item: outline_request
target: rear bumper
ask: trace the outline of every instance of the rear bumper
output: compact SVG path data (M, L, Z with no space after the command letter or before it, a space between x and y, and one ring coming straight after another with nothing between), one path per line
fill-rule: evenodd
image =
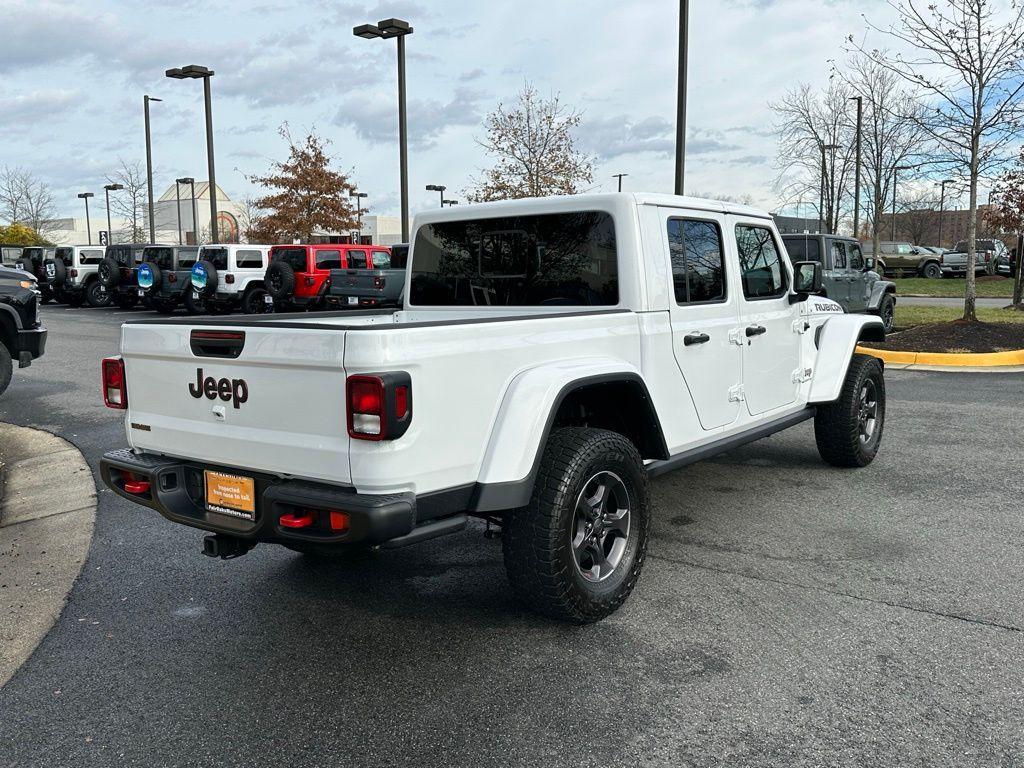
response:
M360 494L351 489L307 481L289 480L240 468L210 465L123 450L105 453L100 465L103 482L120 496L155 510L170 521L252 542L342 544L356 543L379 544L411 534L416 521L416 499L413 493L378 495ZM252 478L255 483L255 512L252 520L206 510L204 470L213 470ZM314 512L315 523L307 528L293 529L280 526L281 515ZM149 483L149 490L139 495L125 491L125 472ZM348 515L348 529L340 532L330 527L330 511L343 512Z

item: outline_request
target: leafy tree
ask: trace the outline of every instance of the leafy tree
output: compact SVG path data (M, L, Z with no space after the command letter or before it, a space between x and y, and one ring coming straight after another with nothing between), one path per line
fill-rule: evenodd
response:
M476 141L495 161L494 166L485 171L464 194L470 202L576 194L593 179L593 159L575 149L574 131L580 124L582 114L563 105L557 94L545 100L532 85L526 83L509 110L502 103L484 120L485 138Z
M11 245L34 246L50 246L54 244L48 240L36 231L27 225L16 222L6 226L0 226L0 242Z
M315 231L346 232L357 227L356 213L350 203L349 194L355 189L347 175L332 168L332 159L327 152L329 141L311 132L300 142L294 141L286 123L278 131L290 146L288 160L273 163L265 176L249 176L250 181L273 191L249 204L251 215L266 211L261 215L255 215L248 223L246 235L252 242L287 242L296 238L307 243Z
M969 180L968 261L963 320L977 321L975 273L979 177L1003 165L1007 148L1019 141L1024 109L1024 5L1017 0L891 0L898 18L888 29L873 28L896 40L899 48L912 50L906 56L877 50L862 52L920 92L927 108L916 116L909 116L938 147L939 168Z

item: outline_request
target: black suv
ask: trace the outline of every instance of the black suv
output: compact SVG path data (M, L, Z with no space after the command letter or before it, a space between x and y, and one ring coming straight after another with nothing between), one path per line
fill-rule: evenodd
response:
M146 307L162 314L171 314L192 291L191 280L191 270L197 261L200 246L147 246L144 250L142 262L137 269L137 280L140 295Z
M117 244L107 246L105 256L98 269L99 280L105 292L112 295L112 300L119 308L130 309L139 302L139 287L137 281L137 269L143 258L143 253L148 244Z
M38 246L27 246L22 249L21 257L17 259L15 266L29 273L37 279L42 303L49 303L53 297L53 292L44 270L43 263L47 257L46 248Z
M44 353L47 332L38 320L38 307L39 293L36 280L23 270L0 266L0 395L5 391L13 376L13 361L17 359L20 369L28 366Z

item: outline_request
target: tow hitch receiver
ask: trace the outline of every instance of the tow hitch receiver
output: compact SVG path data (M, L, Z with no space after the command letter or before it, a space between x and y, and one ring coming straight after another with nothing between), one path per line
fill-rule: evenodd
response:
M231 559L239 557L247 553L255 546L255 542L250 542L236 537L219 534L205 536L203 540L203 554L210 557L225 559Z

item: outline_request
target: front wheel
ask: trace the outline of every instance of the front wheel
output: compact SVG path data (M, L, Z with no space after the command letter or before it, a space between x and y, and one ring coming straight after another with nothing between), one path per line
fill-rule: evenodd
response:
M928 262L923 269L923 277L930 279L941 279L943 275L941 268L936 262Z
M633 444L621 434L604 430L583 428L558 429L548 440L528 506L507 513L503 526L503 551L506 571L516 597L531 609L557 619L581 624L597 621L613 613L625 602L638 580L644 560L651 521L648 478L641 458Z
M832 403L820 405L815 416L815 437L820 456L826 462L834 466L855 468L867 466L875 457L879 448L885 421L886 397L882 363L869 355L854 354L852 358L839 398Z

